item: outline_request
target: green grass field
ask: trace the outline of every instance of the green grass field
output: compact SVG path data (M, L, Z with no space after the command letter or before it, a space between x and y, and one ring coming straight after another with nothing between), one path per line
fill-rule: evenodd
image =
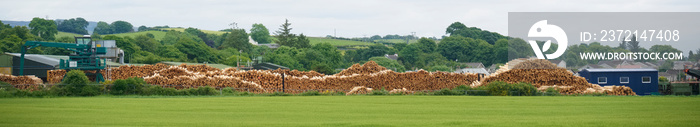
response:
M127 33L111 34L106 34L109 35L113 35L121 37L130 36L132 38L136 37L138 35L145 35L146 33L150 33L154 35L154 39L159 40L160 40L165 36L166 32L160 31L142 31L138 32L131 32Z
M345 40L333 39L322 37L309 37L310 43L312 45L325 42L329 43L334 46L359 46L368 45L372 45L375 43L371 43L358 41Z
M406 43L406 40L402 39L377 39L379 40L375 40L375 42L386 41L384 42L395 43ZM415 39L413 40L409 40L409 43L414 43L418 41L419 40L415 40Z
M364 46L373 45L374 43L363 42L359 41L345 40L333 39L322 37L308 37L309 41L310 39L310 44L313 45L325 42L329 43L333 46ZM273 37L275 36L270 36L270 40L273 42L277 41L277 38Z
M214 34L221 35L227 32L219 31L205 30L201 30L200 28L200 31L204 32L202 33L210 34ZM177 31L184 32L184 30L187 28L162 28L160 29L167 30L173 30Z
M488 96L284 96L268 97L264 96L246 97L143 97L136 96L118 97L102 96L98 97L34 98L10 98L0 99L0 126L155 126L400 126L549 126L629 126L633 127L644 126L700 126L700 97L608 97L572 96L504 97Z
M79 36L83 36L83 35L72 33L65 32L61 32L59 31L55 36L55 38L58 38L66 36L69 37L74 38L72 37Z

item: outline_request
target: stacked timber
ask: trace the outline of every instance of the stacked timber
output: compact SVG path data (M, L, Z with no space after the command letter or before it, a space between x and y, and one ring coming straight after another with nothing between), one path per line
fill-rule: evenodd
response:
M636 95L629 87L623 86L616 86L614 88L605 88L595 84L588 83L585 78L573 75L573 73L546 60L540 59L517 59L503 65L497 72L484 78L481 82L481 84L472 84L473 87L487 84L496 81L503 81L509 83L514 83L523 82L530 83L541 90L545 90L548 88L557 88L561 94L575 94L598 93L606 93L610 95Z
M0 81L5 82L10 84L14 87L18 89L25 89L34 91L35 90L39 90L39 89L44 87L43 81L40 79L34 76L17 76L2 74L0 74Z
M379 72L384 70L388 70L386 68L379 65L375 62L373 61L369 61L362 65L358 64L355 64L348 68L335 75L340 76L348 76L354 74L369 74Z

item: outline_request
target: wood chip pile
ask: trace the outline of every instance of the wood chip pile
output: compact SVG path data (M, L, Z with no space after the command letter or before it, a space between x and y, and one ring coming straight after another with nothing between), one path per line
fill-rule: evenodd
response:
M478 84L472 84L472 87L474 87L487 84L494 81L502 81L510 83L524 82L531 83L541 90L552 87L558 89L561 94L575 94L598 93L606 93L610 95L636 95L628 86L611 86L601 87L600 85L588 83L585 78L578 76L574 76L573 73L563 68L561 68L546 60L540 59L517 59L503 65L498 71L486 77Z

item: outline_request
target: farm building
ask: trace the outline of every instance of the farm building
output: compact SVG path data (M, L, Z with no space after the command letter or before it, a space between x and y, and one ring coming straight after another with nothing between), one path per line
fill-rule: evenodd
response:
M69 56L59 55L53 55L31 54L25 54L25 66L24 75L33 75L45 81L47 76L47 71L50 70L58 69L60 59L69 59ZM0 55L0 73L14 75L19 75L20 59L20 53L4 53ZM107 67L117 67L123 65L115 62L107 61Z
M475 73L487 75L491 75L490 74L485 68L461 68L463 69L458 69L453 72L454 73Z
M585 78L590 83L594 84L598 84L602 86L609 86L613 85L620 86L626 86L630 87L633 91L639 95L649 95L654 92L658 92L658 70L654 69L585 69L581 71L580 70L579 75Z

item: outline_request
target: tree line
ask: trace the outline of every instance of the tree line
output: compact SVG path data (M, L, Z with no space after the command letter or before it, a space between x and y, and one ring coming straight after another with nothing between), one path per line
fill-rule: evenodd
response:
M353 50L342 51L328 43L323 43L311 45L309 39L303 33L295 34L289 20L285 20L274 33L274 37L270 36L270 32L263 24L253 24L249 32L234 25L223 34L209 34L195 28L188 28L181 32L173 30L167 31L162 39L158 40L150 33L132 36L99 35L103 33L120 32L133 32L132 25L125 21L116 21L111 24L104 22L99 23L92 36L96 39L111 40L116 40L117 46L126 52L125 60L129 63L137 63L150 64L167 61L206 63L219 63L234 66L255 60L262 62L268 62L299 70L307 71L312 70L327 74L339 72L339 68L346 68L356 63L362 63L370 60L395 71L402 71L422 69L433 71L452 71L456 68L469 67L464 63L473 62L480 62L487 66L494 64L502 64L514 58L526 58L534 55L530 45L522 39L509 37L474 27L469 27L459 22L455 22L446 27L445 33L449 35L441 39L431 38L416 38L412 36L387 35L383 37L376 35L368 39L391 39L412 38L417 39L416 43L397 43L393 45L376 44ZM60 24L71 24L63 30L75 30L84 26L84 19L80 18L64 20L57 22L40 18L34 18L28 27L20 26L13 27L0 23L0 52L19 52L19 47L26 41L31 40L73 43L73 38L68 37L54 38ZM681 52L671 46L663 45L653 46L648 50L638 46L638 42L633 40L616 47L604 46L596 42L588 44L573 45L568 47L568 52L558 59L565 60L569 66L580 66L597 63L597 61L583 61L578 58L578 52L592 51L599 52L650 51ZM67 55L71 52L64 49L45 47L40 47L27 51L34 54ZM250 43L249 37L261 44L272 43L280 44L279 48L271 49L266 46L257 46ZM170 26L156 26L152 27L140 26L139 31L160 30ZM691 60L700 58L700 54L689 52ZM393 60L383 56L397 54L399 59ZM122 29L113 26L127 26Z

